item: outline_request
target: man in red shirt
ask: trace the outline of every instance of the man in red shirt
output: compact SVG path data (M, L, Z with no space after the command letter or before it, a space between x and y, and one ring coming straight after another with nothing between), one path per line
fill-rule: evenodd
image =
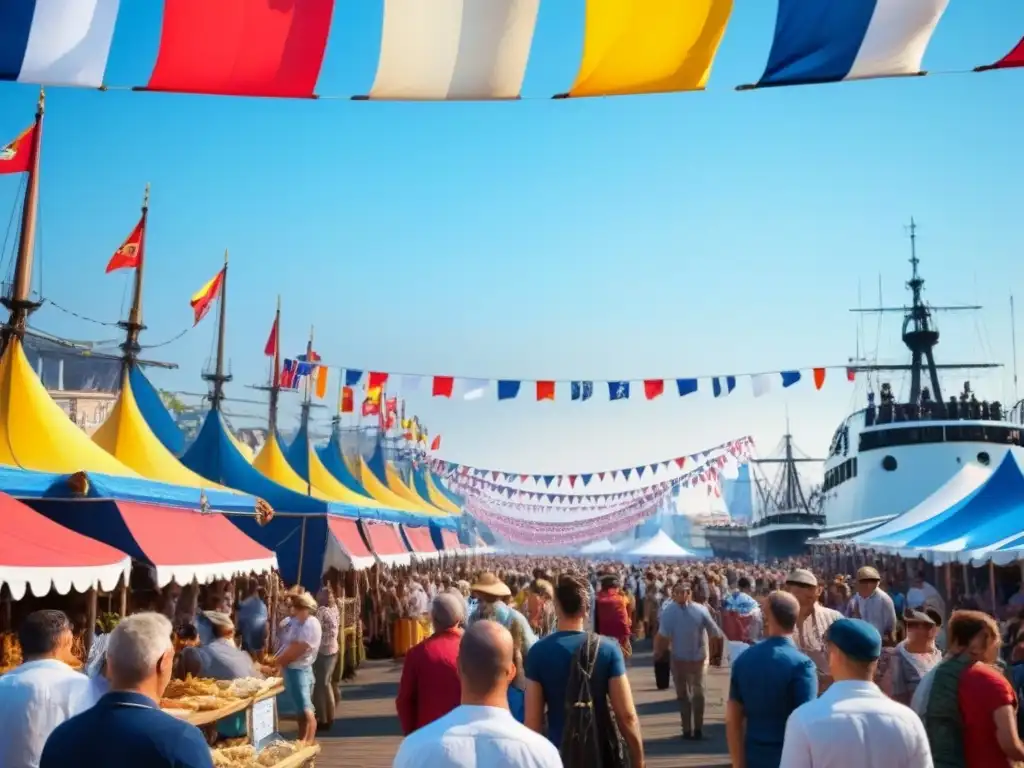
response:
M621 592L619 577L613 573L606 573L600 577L601 589L596 598L596 631L600 634L617 640L626 659L631 656L631 647L630 640L632 627L627 606L629 601Z
M451 593L442 593L435 598L431 607L431 617L435 634L409 650L405 658L396 705L403 733L407 735L447 714L461 704L461 684L458 672L458 656L465 618L465 606L462 598Z

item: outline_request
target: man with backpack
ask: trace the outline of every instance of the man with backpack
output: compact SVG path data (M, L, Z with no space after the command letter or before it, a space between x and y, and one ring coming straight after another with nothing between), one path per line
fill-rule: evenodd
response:
M615 640L600 637L585 630L589 603L588 585L582 575L562 574L555 587L557 631L536 643L526 657L526 725L538 733L546 733L551 742L559 747L565 768L644 768L644 758L642 737L622 652Z

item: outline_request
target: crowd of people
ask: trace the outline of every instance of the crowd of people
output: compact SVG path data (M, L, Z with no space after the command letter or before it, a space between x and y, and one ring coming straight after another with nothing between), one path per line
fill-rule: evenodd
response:
M865 565L845 575L804 558L766 565L733 562L603 563L570 558L495 557L470 561L455 559L391 569L379 566L361 575L361 636L368 647L390 647L398 619L429 627L429 635L406 652L395 707L404 740L393 762L396 768L644 766L644 739L627 671L638 641L652 648L653 669L634 670L677 699L682 740L705 740L705 693L710 666L729 667L725 720L729 755L734 768L1001 768L1024 760L1016 692L1024 685L1023 589L981 596L961 592L944 595L919 571L903 582L897 572ZM159 711L160 698L172 675L221 679L280 674L298 721L298 739L311 741L335 719L341 616L330 586L313 595L299 589L282 593L289 616L271 628L265 593L253 582L235 606L227 591L205 590L200 601L176 595L162 610L134 613L96 641L84 675L67 665L72 626L61 611L41 610L22 620L18 633L25 662L0 678L0 768L96 766L210 766L210 743L244 734L245 720L224 720L204 732ZM988 613L979 610L986 600L1002 609Z

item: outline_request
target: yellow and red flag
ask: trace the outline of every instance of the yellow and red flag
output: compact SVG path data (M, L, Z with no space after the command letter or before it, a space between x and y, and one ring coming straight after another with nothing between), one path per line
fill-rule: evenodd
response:
M205 316L214 302L220 294L224 279L226 267L217 273L217 275L206 283L192 298L190 302L194 312L194 325L197 325Z
M114 270L136 268L141 264L143 256L143 240L146 219L144 214L133 230L120 247L116 250L108 263L105 272L109 274Z
M26 173L31 169L32 149L35 138L36 125L33 124L0 150L0 174L7 174Z
M362 416L380 415L381 409L380 410L382 391L381 387L372 387L367 390L366 396L362 405Z

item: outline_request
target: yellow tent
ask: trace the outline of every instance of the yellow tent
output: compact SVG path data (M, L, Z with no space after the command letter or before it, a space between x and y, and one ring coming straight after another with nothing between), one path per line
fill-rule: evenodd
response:
M0 463L25 469L60 474L69 474L81 471L136 478L140 475L92 441L50 397L28 362L20 340L13 336L0 362Z
M288 462L283 453L275 433L271 432L268 436L267 440L253 461L253 466L264 475L278 484L303 495L309 495L321 500L328 501L327 495L320 491L315 484L308 483L299 476Z
M122 389L113 411L92 437L94 443L145 478L162 482L190 487L228 490L185 467L156 437L146 422L139 408L126 371L122 379Z
M435 516L440 515L447 516L447 512L433 505L418 494L415 489L409 486L401 476L401 472L389 461L385 461L385 470L388 486L395 493L418 507L421 512Z
M430 500L435 506L452 514L461 514L461 509L441 492L437 487L431 472L425 472L425 479Z
M363 458L359 456L355 461L357 471L354 473L368 493L385 507L420 514L430 514L437 515L438 513L397 493L379 480Z
M385 506L373 499L356 492L344 485L334 477L324 465L322 461L307 439L304 432L300 432L298 439L304 442L308 457L308 476L312 486L330 500L352 505L375 509ZM293 443L292 450L296 449Z

